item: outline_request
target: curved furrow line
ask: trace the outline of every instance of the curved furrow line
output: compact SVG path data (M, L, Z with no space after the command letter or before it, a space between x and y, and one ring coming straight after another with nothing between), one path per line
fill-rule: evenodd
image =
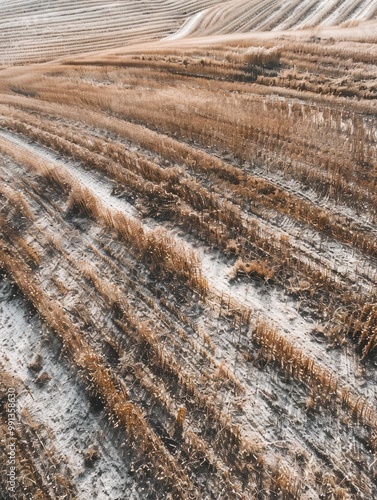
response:
M222 428L224 431L224 424L222 424ZM47 272L48 274L48 271ZM107 288L107 290L108 290L108 289Z
M289 3L275 0L264 0L260 3L253 0L237 0L218 2L211 0L194 0L184 5L175 0L170 2L159 2L158 5L151 2L115 2L111 3L79 1L75 5L75 9L67 2L56 2L51 10L32 2L23 5L12 1L10 6L6 5L0 7L1 19L0 24L3 34L0 45L5 51L2 57L3 64L49 59L86 50L116 47L126 44L163 38L171 41L194 35L209 35L257 31L268 29L280 30L305 28L309 26L333 26L349 20L363 21L375 16L376 8L370 0L356 4L347 0L340 2L315 4L306 0L299 2L293 1ZM84 43L85 39L89 42L91 35L98 37L98 33L102 33L102 43L96 44L93 39L91 47ZM27 29L27 34L23 32L22 28ZM178 26L178 30L172 32Z
M17 373L34 399L41 440L50 454L43 463L29 453L42 448L34 445L33 423L26 419L21 434L26 446L17 450L34 481L54 499L59 491L68 498L91 496L95 488L100 496L154 499L170 496L179 499L213 498L300 499L376 497L377 446L376 377L377 328L376 205L377 154L375 124L377 56L374 40L358 21L374 11L365 1L318 2L236 1L217 2L193 1L174 10L176 0L154 3L145 26L139 24L147 12L148 1L124 3L120 18L102 16L84 26L67 1L54 4L56 19L68 12L72 41L90 46L91 29L99 30L93 43L106 45L124 19L124 38L151 36L159 29L168 34L181 26L180 39L69 58L60 62L2 69L0 85L0 272L1 375ZM292 33L195 39L204 31L270 28L290 20ZM80 423L81 412L88 411L88 428L78 441L76 431L61 424L71 403L73 421ZM295 26L313 25L332 16L331 22L350 18L349 27L294 32ZM31 1L33 28L30 33L44 27ZM84 402L60 401L71 388ZM54 467L59 456L66 457L71 472ZM4 272L17 283L3 295ZM98 8L104 13L102 2L84 2L76 8ZM134 32L127 31L127 13L135 12ZM70 381L57 391L57 378L65 371ZM41 412L49 399L62 410L60 419L53 407ZM21 405L30 410L30 396L20 395ZM20 319L25 305L32 309L26 322ZM0 428L5 423L4 405L0 407ZM17 24L25 3L17 2ZM24 483L28 496L34 495L33 485ZM55 49L63 50L57 34ZM165 27L164 12L172 13ZM39 326L30 318L39 313ZM48 440L47 429L57 434Z
M215 295L220 296L225 293L228 294L231 289L231 285L227 284L226 288L217 288L221 283L221 287L225 286L225 282L218 281L219 270L206 263L209 257L202 256L203 266L203 270L211 288L215 291ZM47 153L40 151L34 147L27 146L24 142L11 139L17 147L27 148L31 154L35 154L47 160L59 163L59 161L53 160L53 157ZM107 205L112 206L111 196L108 190L102 189L98 191L100 184L96 184L96 192ZM190 251L189 249L188 254L195 250L189 243L180 237L177 240L185 246L189 245ZM68 164L64 164L64 168L69 170L69 174L75 176L77 171L75 168L71 168ZM87 186L89 178L85 174L83 178L78 178L74 183L84 182ZM247 300L249 301L244 303L245 306L253 308L253 297ZM319 354L318 359L319 361L323 356L323 354ZM226 272L222 271L220 275L225 276ZM238 300L242 296L242 292L238 296ZM309 353L313 348L308 348ZM300 339L299 333L296 339ZM177 238L176 234L173 238ZM83 180L86 176L86 181ZM118 205L119 208L122 205Z
M309 252L307 255L309 258L309 260L306 260L307 264L311 264L310 263L314 257L314 261L318 259L317 258L315 254ZM348 265L346 266L345 267L345 278L346 276L348 280L349 278L349 268L348 270L349 265ZM269 237L272 240L277 237L272 232ZM324 270L325 271L329 269L329 268L333 264L329 265L325 265ZM330 263L333 259L332 255L330 254ZM357 267L360 264L356 264L355 271L356 273L357 271ZM279 228L274 228L276 232L276 229L280 232ZM303 248L300 244L302 252ZM324 261L322 261L322 266L324 263ZM265 232L266 230L266 226L264 230ZM337 272L339 272L339 269L337 269ZM221 183L220 185L220 190L221 188ZM267 237L266 234L265 237ZM282 235L284 234L283 232ZM338 251L339 253L339 248ZM369 286L370 288L370 283ZM338 306L339 308L339 303Z
M299 260L306 263L305 265L313 266L315 261L318 271L322 266L322 271L325 276L329 269L333 268L334 264L332 262L334 259L332 253L329 253L328 261L324 260L323 257L319 259L315 253L312 250L304 249L304 245L303 246L301 243L294 245L296 248L295 252L299 249L300 255ZM264 238L268 238L271 241L281 241L287 234L286 232L282 232L279 227L270 226L270 229L266 224L266 220L262 224L261 229L265 233ZM345 268L344 278L351 279L349 266L348 264ZM341 259L338 264L339 268L334 267L334 270L338 276L343 264ZM222 196L223 184L220 182L218 194ZM366 284L366 293L370 292L371 283ZM84 142L85 146L92 141L85 140ZM357 267L361 264L356 264L354 273L357 273ZM111 154L111 150L107 148L107 155ZM243 215L244 222L247 220L247 216ZM182 192L178 192L175 193L182 196ZM170 187L166 188L170 191L173 189ZM231 203L232 195L229 199L229 203ZM277 239L276 231L280 235ZM84 157L80 156L79 159L84 159ZM89 180L90 174L87 179L87 184ZM77 134L75 140L77 141L78 136ZM187 191L183 191L184 196ZM205 192L203 191L203 196L205 196ZM162 174L158 174L158 178ZM148 180L155 179L153 177ZM135 160L137 163L137 156ZM175 192L174 188L172 192ZM229 204L229 209L231 206ZM293 246L291 250L292 253ZM339 257L341 255L339 252ZM108 190L111 191L111 188ZM251 222L254 220L253 218Z

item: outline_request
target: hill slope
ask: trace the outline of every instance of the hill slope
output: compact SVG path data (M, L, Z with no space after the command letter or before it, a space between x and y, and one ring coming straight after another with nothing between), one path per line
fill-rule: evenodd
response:
M306 0L290 0L286 1L276 0L227 0L203 11L192 31L196 35L206 35L256 31L298 29L304 29L313 27L334 26L346 22L353 22L369 20L375 17L377 12L377 2L370 0L355 1L351 0L332 0L328 1Z
M115 47L137 42L155 40L177 33L176 37L191 35L206 35L265 30L282 30L334 25L347 21L354 22L374 19L377 11L377 2L373 0L334 0L328 1L300 0L233 0L229 1L203 0L191 0L187 2L176 0L166 0L155 2L144 0L135 1L109 2L98 0L80 0L73 5L66 0L46 1L11 0L0 3L0 64L9 64L20 62L50 60L64 55Z

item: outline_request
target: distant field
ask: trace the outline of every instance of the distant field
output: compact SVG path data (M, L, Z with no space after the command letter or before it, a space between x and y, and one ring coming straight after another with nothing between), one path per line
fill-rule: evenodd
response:
M169 36L179 38L183 36L214 35L252 31L260 31L313 28L317 26L326 27L342 24L356 25L361 21L375 19L377 14L377 5L375 0L332 0L328 1L306 0L230 0L226 1L210 0L192 0L185 2L178 0L166 0L155 2L148 0L124 0L120 2L105 2L101 0L79 0L74 3L63 0L48 1L30 0L9 0L0 3L0 64L35 62L54 59L64 55L119 47L123 45L155 40Z
M377 285L377 84L377 47L373 38L352 26L321 32L239 35L206 39L201 35L222 33L222 20L239 19L229 30L301 26L305 19L327 23L372 15L374 3L322 2L323 16L310 2L300 3L301 15L280 6L271 25L273 1L263 24L248 24L244 13L256 2L220 2L189 25L201 38L168 40L82 55L67 55L59 61L3 68L0 74L0 307L1 435L7 436L6 390L15 389L20 420L16 426L17 499L347 499L377 499ZM166 36L178 29L185 11L194 14L210 2L193 2L180 10L173 1L158 4L174 11L174 22L153 35ZM7 499L5 440L1 442L0 498Z

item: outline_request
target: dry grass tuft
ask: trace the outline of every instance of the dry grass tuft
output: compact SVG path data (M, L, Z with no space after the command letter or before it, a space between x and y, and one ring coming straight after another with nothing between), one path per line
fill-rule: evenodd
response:
M275 271L269 267L269 262L263 260L259 260L246 262L241 258L236 261L231 274L235 277L240 277L245 276L253 278L257 278L262 279L267 282L271 281L275 275Z

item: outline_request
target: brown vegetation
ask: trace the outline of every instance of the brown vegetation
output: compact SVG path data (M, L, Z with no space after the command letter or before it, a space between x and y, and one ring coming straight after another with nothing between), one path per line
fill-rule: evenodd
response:
M14 83L11 69L4 72L0 97L0 267L8 272L62 346L72 372L107 416L115 446L124 445L125 461L138 485L146 485L145 498L353 498L375 498L375 463L377 420L373 390L377 344L376 175L374 59L363 52L361 43L345 49L341 43L250 40L240 43L154 48L83 57L32 69ZM30 451L34 449L32 418L25 416L27 431L19 451L28 467L23 486L30 497L37 486L52 495L73 495L74 485L69 481L51 494ZM38 391L48 391L53 379L38 351L28 359L27 375ZM81 454L87 473L105 458L95 442L88 442ZM52 474L63 484L65 477L55 464L56 451L51 451Z

